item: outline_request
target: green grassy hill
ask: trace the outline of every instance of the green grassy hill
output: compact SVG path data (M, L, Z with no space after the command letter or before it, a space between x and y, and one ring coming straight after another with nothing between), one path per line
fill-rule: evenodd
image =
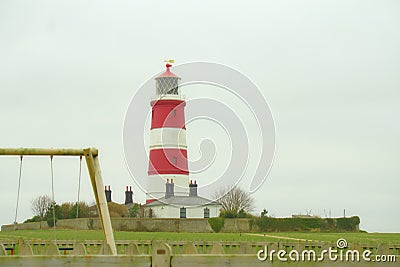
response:
M380 243L385 243L400 244L400 233L318 233L290 232L268 233L240 233L184 233L162 232L133 232L115 231L115 240L150 240L154 238L161 240L192 241L267 241L272 242L280 240L294 241L298 240L301 241L322 242L320 241L335 242L340 238L344 238L350 243L358 242L376 245ZM29 231L21 230L17 231L4 231L0 232L0 239L16 239L21 238L47 240L54 240L54 230L33 230ZM69 230L56 230L56 236L58 240L103 240L104 236L102 231L92 230L79 231Z

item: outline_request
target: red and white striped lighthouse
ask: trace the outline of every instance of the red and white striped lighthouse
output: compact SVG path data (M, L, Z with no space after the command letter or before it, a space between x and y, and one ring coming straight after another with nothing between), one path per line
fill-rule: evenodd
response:
M152 111L150 138L150 146L148 176L146 203L149 203L165 195L165 182L172 182L175 186L174 195L188 195L189 189L189 176L187 154L185 118L184 109L186 104L184 99L181 96L178 87L180 78L170 71L171 65L167 63L165 72L155 78L156 84L156 98L151 101Z

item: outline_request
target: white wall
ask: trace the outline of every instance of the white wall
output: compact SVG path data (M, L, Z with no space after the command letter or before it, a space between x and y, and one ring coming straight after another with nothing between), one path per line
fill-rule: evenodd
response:
M221 206L219 205L204 205L206 206L186 207L186 218L204 218L204 209L207 207L210 211L210 218L213 217L218 217L220 212ZM153 211L154 216L158 218L180 218L180 209L181 207L169 205L165 205L161 206L157 206L151 207Z

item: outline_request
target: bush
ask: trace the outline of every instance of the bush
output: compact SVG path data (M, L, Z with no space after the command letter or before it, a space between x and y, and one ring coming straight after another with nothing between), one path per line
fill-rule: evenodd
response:
M24 223L34 222L38 222L42 221L41 217L39 216L35 216L30 219L25 220Z
M60 207L60 219L67 219L71 218L71 212L73 205L73 204L69 202L64 202L66 203L62 203Z
M249 226L250 230L253 230L254 228L256 219L254 218L250 218L249 222Z
M108 204L109 214L110 212L110 217L128 217L128 210L126 206L125 205L112 202L109 202Z
M247 217L247 213L242 209L238 212L237 217L238 218L246 218Z
M341 230L348 231L356 231L358 230L358 226L360 222L360 220L358 216L353 216L355 217L345 218L337 218L337 228Z
M128 211L129 213L129 217L136 218L140 218L141 216L141 207L138 203L134 203L133 206L130 207Z
M310 231L314 232L325 231L357 231L359 223L360 222L359 217L355 216L356 217L346 218L325 219L319 218L283 218L261 217L255 219L255 223L261 231Z
M53 217L53 205L55 208L55 213L56 219L75 219L76 217L78 207L79 209L79 218L86 218L90 217L90 208L88 204L84 202L79 202L78 204L69 202L65 202L60 205L54 203L47 208L42 218L40 215L37 215L31 218L32 219L28 219L24 222L32 222L47 221L48 218ZM37 203L41 198L38 198L39 200L35 200ZM41 203L37 204L38 205Z
M223 218L235 218L237 217L237 213L233 212L235 211L229 210L224 210L226 211L221 211L219 216Z
M224 218L220 217L212 217L214 218L209 218L208 221L211 227L214 231L215 232L219 232L222 228L224 225Z
M63 218L61 216L61 210L59 205L58 205L54 202L51 207L47 210L45 218L46 218L47 223L49 226L50 227L54 227L54 220L56 224L59 218ZM54 208L54 212L53 214L53 210Z
M75 203L71 208L69 218L74 219L77 217L77 212L78 214L78 218L86 218L90 217L90 208L88 204L84 202L78 202L80 203Z
M94 221L91 217L88 221L87 225L89 230L93 230L94 228Z
M54 218L52 217L48 217L47 219L47 223L49 227L54 227ZM57 224L57 218L55 218L55 224Z

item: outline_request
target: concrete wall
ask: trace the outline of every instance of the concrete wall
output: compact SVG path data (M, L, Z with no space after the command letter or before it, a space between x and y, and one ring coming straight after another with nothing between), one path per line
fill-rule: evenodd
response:
M134 231L162 232L213 232L209 224L207 219L159 219L155 218L151 219L118 219L114 218L112 221L113 229L117 230Z
M14 224L6 225L2 225L1 228L2 231L24 230L44 230L49 229L49 227L46 221L41 221L43 222L37 222L23 223L15 225Z
M213 232L213 231L207 219L199 218L176 219L174 218L112 218L113 229L123 231L137 231L160 232ZM101 224L98 218L82 218L76 219L57 220L57 228L62 229L69 229L86 230L91 229L96 230L101 229ZM260 230L255 223L251 223L251 219L243 218L236 218L234 219L224 218L224 225L220 232L260 232ZM46 222L36 222L32 223L26 223L14 225L3 225L1 229L4 231L17 229L18 230L32 230L47 229L49 228Z
M112 225L114 230L127 231L169 232L213 232L213 231L209 224L207 219L168 219L146 218L142 219L128 218L112 218ZM82 218L78 219L74 219L58 220L56 226L60 229L67 229L86 230L90 229L97 230L101 229L101 221L97 218ZM49 229L49 228L46 222L34 222L32 223L26 223L15 225L3 225L1 228L2 231L19 230L30 230ZM42 225L40 229L40 224Z
M246 218L242 218L232 219L225 218L224 222L224 226L222 228L220 232L230 232L234 233L241 232L258 232L258 228L254 225L253 224L253 229L251 229L250 224L250 220Z

